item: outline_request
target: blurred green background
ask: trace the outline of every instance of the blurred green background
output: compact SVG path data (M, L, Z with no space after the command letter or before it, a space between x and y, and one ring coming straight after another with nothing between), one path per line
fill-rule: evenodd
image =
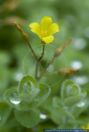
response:
M41 51L41 46L39 38L32 33L29 29L28 25L32 22L36 22L40 20L43 16L51 16L55 22L59 24L61 29L60 32L55 35L55 39L53 43L49 45L46 46L45 54L44 57L44 61L41 63L44 65L49 61L50 61L54 53L54 51L57 47L62 46L63 42L64 42L72 38L72 42L70 46L65 49L61 56L56 59L53 65L49 68L49 72L40 81L45 82L51 86L51 85L55 84L59 80L60 83L67 79L71 79L76 83L83 89L86 89L89 94L89 0L0 0L0 127L0 132L22 132L27 131L24 127L19 126L15 119L11 117L13 117L13 111L11 115L10 114L11 109L7 106L3 100L3 95L5 90L10 88L13 87L17 87L19 82L23 76L28 74L29 75L34 76L35 64L35 62L30 53L29 55L29 51L25 43L20 34L16 28L13 24L15 21L20 24L21 24L24 30L28 33L29 37L29 39L37 55L39 55ZM67 75L65 76L61 74L63 73L56 74L53 72L65 68L72 68L76 70L78 69L78 71L71 75ZM46 122L41 124L41 127L39 124L39 128L38 132L42 131L42 128L56 127L57 125L54 124L55 121L49 120ZM88 107L85 112L86 114L87 119L83 122L89 122L89 118ZM29 132L32 130L27 130Z

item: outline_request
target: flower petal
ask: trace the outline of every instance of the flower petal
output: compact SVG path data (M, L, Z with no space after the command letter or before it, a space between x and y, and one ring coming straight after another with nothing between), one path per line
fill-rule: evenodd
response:
M29 23L29 27L30 27L32 32L36 33L38 36L40 33L40 27L39 23L34 22L30 24Z
M48 32L49 32L50 36L51 35L55 33L60 31L59 26L58 24L55 23L51 24L51 25Z
M54 39L54 37L53 36L49 36L48 37L44 37L43 36L42 41L44 41L46 45L47 44L51 43Z
M52 24L52 20L51 17L47 16L44 16L41 20L40 25L41 23L41 30L46 31L47 31L49 26Z

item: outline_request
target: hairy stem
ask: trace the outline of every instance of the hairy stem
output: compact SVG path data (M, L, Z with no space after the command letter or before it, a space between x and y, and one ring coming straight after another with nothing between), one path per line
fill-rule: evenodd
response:
M27 44L33 55L36 61L38 60L34 50L33 49L29 41L29 39L28 35L23 29L20 24L14 23L14 24L18 30L21 34L24 40Z
M40 56L37 61L36 66L35 75L36 79L38 79L40 75L39 74L39 69L40 63L44 55L45 47L45 45L43 43L42 50L42 51Z
M37 57L29 41L27 41L28 46L32 53L36 61L37 61Z

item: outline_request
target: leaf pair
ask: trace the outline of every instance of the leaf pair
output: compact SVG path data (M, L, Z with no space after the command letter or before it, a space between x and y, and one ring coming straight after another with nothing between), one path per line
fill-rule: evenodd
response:
M18 90L17 88L12 88L6 91L4 95L5 101L7 101L14 109L15 107L15 116L18 122L20 122L20 124L24 126L29 128L34 126L39 123L40 119L40 113L39 106L46 100L50 93L50 88L47 86L43 84L38 84L35 79L34 79L30 76L26 76L24 77L23 77L19 85L19 86Z

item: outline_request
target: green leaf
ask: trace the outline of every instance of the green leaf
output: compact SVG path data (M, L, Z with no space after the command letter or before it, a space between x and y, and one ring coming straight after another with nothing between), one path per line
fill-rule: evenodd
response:
M23 126L29 128L31 128L37 125L40 121L40 113L38 109L34 109L36 110L33 109L32 110L26 111L15 111L15 116L18 122Z
M77 103L81 102L79 103L84 102L82 101L86 99L86 92L80 92L82 93L78 95L70 96L64 99L65 106L66 104L68 106L77 105Z
M30 105L32 107L37 107L41 105L48 97L50 95L51 91L50 87L48 87L48 86L44 84L40 84L39 87L39 92L37 96L36 95L36 99L35 97L33 101Z
M6 91L5 92L4 97L6 102L8 102L11 106L16 108L21 102L21 100L18 92L16 88L11 88Z
M51 91L49 87L48 86L44 84L40 84L38 85L36 81L30 76L25 76L21 81L19 89L19 93L22 100L22 101L21 105L19 105L23 108L26 108L27 107L28 109L33 107L37 107L41 105L48 97L49 96ZM26 102L26 104L24 103L23 102ZM26 107L22 106L25 105Z
M77 103L81 100L81 96L79 95L74 95L76 96L71 96L64 99L64 104L68 106L69 106L73 105Z
M70 80L66 80L63 84L61 88L61 98L63 99L70 96L73 97L71 96L76 96L81 94L81 90L79 86L77 86L74 82Z
M54 123L55 122L57 124L61 124L62 122L62 125L64 121L65 123L66 117L66 112L63 107L60 100L59 99L54 97L53 100L52 104L50 108L51 108L50 111L50 116Z
M27 102L32 102L35 97L36 97L39 92L39 90L37 82L30 76L26 76L24 77L23 77L20 83L19 90L18 91L20 95L21 99Z
M8 106L9 105L4 102L0 102L0 126L4 125L8 118L10 114L11 110L12 109Z
M50 94L51 90L50 89L47 85L41 84L40 84L39 88L39 92L37 96L31 101L33 102L27 102L23 101L19 104L18 108L21 110L29 110L33 108L40 107L38 106L42 105L43 102L46 101L46 100Z
M32 108L30 106L29 103L26 102L22 100L21 100L20 96L18 92L18 89L15 88L11 88L7 90L6 91L4 95L4 98L6 102L10 104L10 106L11 106L16 109L19 110L28 110Z
M71 113L70 109L63 104L61 100L62 99L57 98L59 97L54 97L52 103L52 105L50 111L50 116L53 121L57 124L65 124L67 119L67 123L69 123L71 119L72 121L70 122L74 123L75 121L74 115Z
M79 108L78 104L74 105L71 110L71 111L75 117L79 118L80 115L89 108L87 106L87 101L86 104L80 107ZM84 101L83 99L82 103ZM81 103L81 102L80 101L80 103ZM85 113L86 113L87 112L85 112ZM85 116L86 116L86 115L85 114Z

